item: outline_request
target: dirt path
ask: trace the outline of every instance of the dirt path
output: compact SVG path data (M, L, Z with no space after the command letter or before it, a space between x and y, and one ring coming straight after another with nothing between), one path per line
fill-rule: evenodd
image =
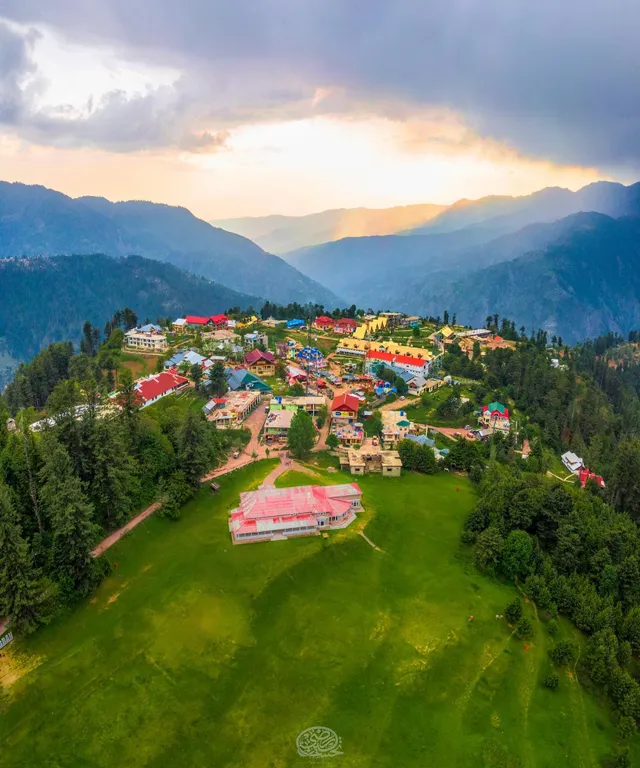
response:
M230 456L223 466L217 468L211 471L202 478L202 483L219 476L239 468L245 466L253 461L252 455L255 451L258 459L267 458L266 447L259 444L258 437L266 419L265 404L264 400L259 405L242 424L242 427L250 430L251 434L250 442L241 450L237 460ZM272 456L276 452L272 451Z
M161 505L159 502L155 502L121 528L116 531L104 539L100 543L91 553L92 557L97 557L121 539L124 535L146 519L158 509Z
M266 446L259 444L258 437L266 419L264 400L250 415L243 423L243 427L249 429L251 433L251 438L236 460L232 456L221 466L208 473L200 480L204 483L252 463L257 460L267 458ZM141 523L161 506L160 502L155 502L121 528L102 540L90 554L96 558L116 543L128 532ZM280 453L281 462L262 483L273 484L276 478L288 470L295 470L316 476L316 473L292 460L286 460L288 464L283 461L286 448ZM329 431L329 418L321 430L319 440L313 450L318 451L327 449L326 441ZM273 447L270 451L270 457L277 458L279 451ZM254 452L258 455L255 459L251 456Z
M385 411L400 410L404 410L411 406L419 404L419 398L415 397L406 397L405 400L396 399L395 401L389 403L385 403L380 406L376 410Z
M313 476L318 476L317 473L293 460L284 458L281 455L281 461L263 481L262 486L274 485L277 478L285 473L289 471L298 471Z
M427 429L435 431L453 439L458 437L462 437L473 442L476 438L468 433L463 427L450 428L427 425Z

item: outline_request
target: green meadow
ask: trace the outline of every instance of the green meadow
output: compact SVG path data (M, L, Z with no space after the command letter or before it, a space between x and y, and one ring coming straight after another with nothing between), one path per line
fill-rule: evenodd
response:
M239 491L255 488L276 463L271 459L222 477L220 493L214 497L207 488L184 509L180 522L151 518L107 553L115 568L93 599L13 648L10 664L13 683L0 708L0 766L61 768L120 767L261 768L318 764L296 752L296 736L311 725L332 728L341 739L342 755L322 760L324 766L548 768L596 766L615 740L608 707L580 686L572 673L563 673L558 691L548 691L541 680L552 670L547 654L552 642L531 606L525 606L537 630L530 643L515 639L500 615L516 590L478 574L458 540L463 521L475 499L467 479L448 474L431 477L405 473L402 478L365 477L361 481L365 511L351 528L322 537L232 547L227 528L227 511L237 504ZM344 482L347 476L320 469L317 477L292 472L280 478L280 485ZM362 529L378 550L358 534ZM560 637L572 631L563 623Z

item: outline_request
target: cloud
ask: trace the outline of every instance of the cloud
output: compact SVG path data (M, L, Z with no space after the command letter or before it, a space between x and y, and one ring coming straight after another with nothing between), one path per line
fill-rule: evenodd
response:
M444 3L427 3L416 0L248 0L242 3L201 0L180 4L167 0L88 0L80 4L71 0L2 0L2 15L24 25L48 25L78 43L109 46L120 56L176 67L184 73L171 98L162 92L133 99L109 98L85 124L67 125L67 138L102 141L119 133L108 114L137 114L140 134L148 128L151 144L164 140L180 143L189 133L218 132L249 121L298 116L367 109L382 116L409 115L429 108L459 114L470 129L489 139L508 143L520 151L560 162L603 166L640 166L640 102L637 98L640 75L640 50L635 37L640 24L640 4L635 0L540 0L535 4L504 0L450 0ZM144 121L144 111L150 108L150 115L167 120L167 132ZM53 121L39 128L48 136L64 130L64 123ZM9 73L7 91L15 103L16 78ZM133 126L128 128L122 145L135 144Z

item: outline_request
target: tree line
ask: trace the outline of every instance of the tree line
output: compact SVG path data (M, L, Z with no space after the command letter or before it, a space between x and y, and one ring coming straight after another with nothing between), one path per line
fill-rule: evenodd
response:
M29 428L34 409L17 413L17 430L8 420L7 400L0 400L0 615L11 616L18 631L30 631L52 616L57 609L89 594L110 568L105 558L92 558L91 551L106 533L120 526L155 499L163 502L161 514L177 518L181 506L199 489L203 473L223 460L236 433L220 432L195 409L190 395L162 400L151 408L142 409L130 372L121 371L115 404L107 398L104 377L91 375L97 369L86 351L74 356L70 345L52 345L20 374L31 388L31 403L44 401L46 419L37 433ZM109 355L109 340L94 356ZM121 328L111 334L122 334Z

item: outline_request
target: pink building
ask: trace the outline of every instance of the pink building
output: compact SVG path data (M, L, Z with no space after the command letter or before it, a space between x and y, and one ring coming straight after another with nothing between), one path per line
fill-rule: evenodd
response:
M361 510L362 491L356 483L329 486L303 486L279 489L268 487L240 494L240 506L230 512L229 527L233 543L272 540L283 540L292 536L313 535L327 529L345 528L355 519L357 511Z

